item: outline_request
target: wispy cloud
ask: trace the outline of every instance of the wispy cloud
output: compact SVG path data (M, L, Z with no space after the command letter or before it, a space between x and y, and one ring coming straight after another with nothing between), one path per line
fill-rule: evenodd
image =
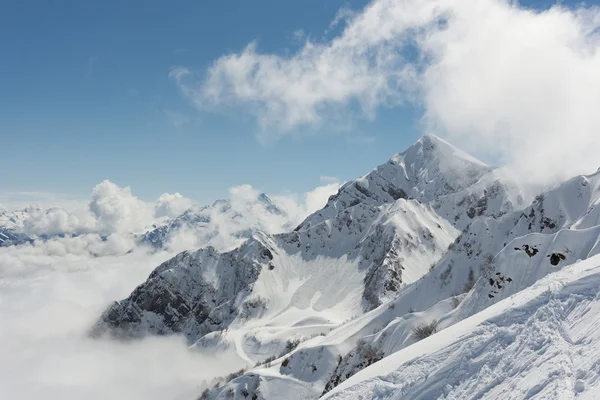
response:
M306 37L306 33L301 29L296 29L292 34L292 39L295 41L300 42Z
M329 184L333 183L338 184L340 183L340 179L337 177L333 176L329 176L323 175L325 176L320 176L320 182L325 184Z
M518 3L499 0L482 0L474 3L458 0L375 0L358 13L340 12L332 24L345 24L340 34L329 41L315 43L307 38L301 49L289 56L260 52L257 42L250 43L243 51L222 56L199 78L186 69L172 71L171 76L186 96L201 110L241 108L255 116L263 134L273 139L306 125L319 125L341 115L374 118L379 107L395 107L409 102L424 110L423 126L483 155L492 155L519 166L519 171L531 177L538 177L541 170L564 175L593 170L597 164L595 150L600 148L600 114L595 111L600 99L600 47L600 12L598 8L572 8L558 4L542 12L521 7Z

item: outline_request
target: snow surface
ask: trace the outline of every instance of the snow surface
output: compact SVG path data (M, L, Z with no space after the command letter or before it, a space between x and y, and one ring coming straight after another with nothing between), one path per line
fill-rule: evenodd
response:
M355 375L332 391L323 399L432 399L436 398L453 399L596 399L600 388L600 303L597 298L600 284L600 256L594 256L548 276L530 287L432 336L389 356Z

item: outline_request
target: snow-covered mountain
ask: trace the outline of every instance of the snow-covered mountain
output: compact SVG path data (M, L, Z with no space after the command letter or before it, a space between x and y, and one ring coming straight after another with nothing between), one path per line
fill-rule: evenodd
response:
M33 239L22 232L26 220L30 217L28 209L14 211L0 210L0 246L7 246L16 245L29 242Z
M182 333L197 350L229 353L239 359L238 367L248 367L217 382L216 386L202 394L203 399L277 399L303 399L331 395L335 398L356 398L355 384L367 399L382 391L381 398L439 398L483 398L487 392L452 391L461 382L449 381L443 369L428 390L412 391L414 387L428 387L427 374L433 361L423 355L428 351L419 341L414 328L441 338L450 350L438 346L439 358L485 340L502 341L507 336L482 334L462 341L445 332L474 329L493 315L519 316L520 307L511 308L513 296L524 296L530 309L540 282L570 282L571 276L565 273L580 266L565 267L600 253L600 173L576 177L536 197L532 204L527 204L517 185L501 170L484 164L435 136L427 136L364 176L341 187L323 209L311 215L291 232L271 235L256 231L244 245L224 253L210 247L182 253L158 267L129 297L110 306L92 329L94 336L109 333L123 338ZM458 368L467 381L484 369L463 367L465 356L456 357L443 364L447 368ZM396 379L394 369L405 368L407 360L423 357L420 367ZM390 375L379 379L382 364ZM528 388L533 393L539 388L534 385Z
M31 206L21 210L10 211L0 210L0 246L12 246L40 240L67 237L74 237L87 234L98 235L103 241L116 231L119 235L135 238L135 244L150 247L155 249L172 251L205 246L212 246L221 251L229 250L240 245L255 232L267 232L272 233L290 230L298 222L290 217L281 209L264 193L260 194L249 191L230 200L218 200L209 206L192 206L177 217L168 219L147 213L148 221L157 221L148 228L141 230L127 225L120 227L110 225L112 216L108 216L109 223L88 209L67 210L59 207L53 208L41 208L37 206ZM144 226L142 221L136 226ZM115 210L108 210L109 214Z
M156 249L163 249L167 248L182 235L189 235L196 239L196 242L206 246L212 246L222 250L227 250L238 246L255 232L262 231L270 232L272 227L268 225L274 218L280 220L285 224L286 215L266 194L262 193L255 198L242 204L234 204L229 200L218 200L209 206L194 206L175 218L169 219L156 225L138 237L138 244L147 245Z
M138 287L128 299L114 304L104 315L97 329L116 328L119 334L139 335L148 332L159 334L183 332L192 342L213 331L223 329L246 318L248 313L260 314L263 318L278 317L293 310L294 318L315 318L320 313L326 315L333 311L340 317L348 318L379 305L396 294L401 287L418 279L426 273L431 265L441 257L458 232L430 208L414 200L401 200L381 206L358 204L344 210L331 219L302 230L278 235L256 234L239 248L226 253L220 253L210 247L193 252L184 252L157 268L145 283Z

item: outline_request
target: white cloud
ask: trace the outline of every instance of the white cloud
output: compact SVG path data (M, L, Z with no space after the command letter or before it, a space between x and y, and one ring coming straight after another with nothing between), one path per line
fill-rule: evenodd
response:
M163 193L159 198L156 203L154 207L154 218L162 218L164 217L173 218L181 214L192 206L194 203L192 200L184 197L178 193L171 194L167 193Z
M65 234L69 235L96 234L104 236L117 235L112 237L125 237L134 232L142 231L158 220L176 217L192 206L194 202L178 193L172 194L165 193L154 203L145 202L133 195L129 187L122 188L106 179L94 187L90 200L87 204L83 201L69 204L69 209L61 207L54 207L46 208L35 205L27 207L17 213L16 229L28 235L40 237ZM10 214L1 218L4 224L11 227L16 227L8 218L15 215ZM50 196L43 196L46 200L54 198Z
M153 209L149 204L142 201L133 195L129 187L122 188L107 180L105 180L94 187L89 205L89 209L95 216L106 232L133 232L145 228L152 219Z
M265 134L282 135L299 126L327 122L329 116L360 109L364 117L373 118L378 107L399 105L408 100L424 110L424 126L481 155L495 156L516 167L521 174L535 179L549 172L563 176L597 169L597 150L600 146L600 114L596 111L600 96L600 8L570 8L558 4L545 11L527 9L514 2L499 0L375 0L360 12L353 15L344 11L333 25L346 21L345 27L337 37L322 43L308 41L292 56L261 53L255 43L250 43L243 51L223 56L216 60L199 84L188 69L176 69L170 74L185 95L203 110L228 107L242 107L254 114Z
M232 249L240 245L254 232L258 230L272 234L291 230L308 215L325 205L327 198L339 188L339 180L334 177L322 176L321 181L322 185L305 194L287 193L274 196L271 201L250 185L242 185L230 188L228 201L219 203L214 207L201 207L179 193L161 195L155 203L142 201L134 195L129 187L121 187L107 180L95 186L87 207L68 210L59 207L43 208L32 206L18 213L17 230L30 236L37 237L36 246L45 246L55 254L65 255L70 253L100 255L112 255L123 254L135 247L135 233L143 233L168 219L178 217L191 208L207 220L195 221L169 233L167 248L175 252L209 245L223 251ZM1 216L0 223L12 227L16 226L7 220L15 214ZM56 235L67 236L63 239L54 239L47 242L42 241L47 237Z
M303 221L309 215L324 207L329 197L337 192L341 184L338 180L327 183L323 184L308 192L302 194L294 193L289 193L273 196L273 201L281 208L286 211L289 221L285 228L293 228Z
M202 209L201 214L208 217L210 221L191 226L184 226L171 234L166 247L170 250L176 252L210 245L222 251L230 250L242 244L250 234L258 230L272 234L290 231L310 214L323 207L329 197L336 192L340 185L339 181L333 177L322 177L322 185L304 194L290 193L285 193L273 196L268 201L260 191L250 185L243 185L232 187L229 191L229 202L220 202L216 207Z
M86 334L94 322L110 302L127 296L135 286L145 279L154 267L172 255L164 253L150 254L138 251L119 257L110 256L94 257L82 249L83 238L53 240L38 244L0 249L0 321L0 340L4 345L0 347L0 399L28 399L41 398L53 400L108 399L122 400L139 399L186 399L198 397L204 383L216 375L223 375L241 367L240 361L188 351L186 343L178 338L156 338L128 343L89 339ZM59 245L67 246L62 251Z

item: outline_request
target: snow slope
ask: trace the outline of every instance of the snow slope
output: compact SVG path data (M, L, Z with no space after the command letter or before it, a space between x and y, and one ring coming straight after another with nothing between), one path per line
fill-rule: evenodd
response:
M297 229L302 229L313 224L317 224L350 206L361 203L378 205L392 202L400 198L412 198L431 205L439 215L451 222L457 229L462 230L476 217L481 216L499 217L512 211L526 206L518 186L505 171L485 164L434 135L425 135L405 151L394 156L386 163L379 166L366 175L342 186L336 195L331 196L325 207L307 218Z
M600 256L595 256L550 275L524 290L490 307L459 323L390 356L358 373L326 395L323 399L432 399L436 398L455 399L528 399L533 398L556 399L595 399L600 388L600 317L600 303L598 299L598 288L600 284Z

